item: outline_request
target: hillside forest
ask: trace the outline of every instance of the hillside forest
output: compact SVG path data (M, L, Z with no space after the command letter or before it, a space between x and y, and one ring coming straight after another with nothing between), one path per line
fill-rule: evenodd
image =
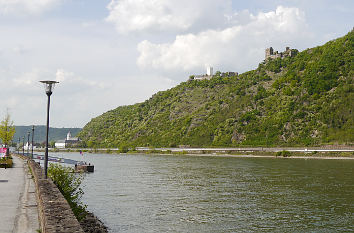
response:
M280 58L263 62L254 70L230 77L223 77L219 71L209 80L188 80L169 90L156 93L149 99L143 102L128 106L121 106L91 120L78 135L90 147L117 147L130 146L173 147L180 145L188 145L194 147L276 146L314 146L332 144L354 144L354 96L353 92L354 70L353 60L354 32L352 31L343 37L328 42L324 45L304 50L293 57Z

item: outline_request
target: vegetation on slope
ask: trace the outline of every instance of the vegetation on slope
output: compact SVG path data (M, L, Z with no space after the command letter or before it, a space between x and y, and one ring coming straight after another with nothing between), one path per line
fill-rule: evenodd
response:
M354 31L343 37L329 42L324 45L303 51L294 57L272 60L259 64L257 69L232 77L221 77L219 72L210 80L184 82L170 90L159 92L144 102L129 106L123 106L107 112L89 122L79 134L89 147L168 146L188 145L193 146L274 146L285 145L289 146L331 144L352 144L354 140L354 119L353 115L354 105L353 83L354 75L353 59Z
M54 128L50 127L49 132L49 141L53 141L66 139L67 133L70 131L73 137L82 129L80 128ZM25 142L27 142L27 134L29 131L32 135L32 126L15 126L16 132L13 138L14 142L18 142L17 141L19 137L22 143L22 138L24 135L25 139ZM39 126L35 126L34 139L35 142L45 142L46 138L46 126L44 125L37 125ZM32 136L30 136L30 141L31 139Z

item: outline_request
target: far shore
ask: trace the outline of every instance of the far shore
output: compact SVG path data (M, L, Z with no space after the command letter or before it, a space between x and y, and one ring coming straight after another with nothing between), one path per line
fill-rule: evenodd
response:
M78 152L91 153L114 154L156 154L177 156L182 155L205 157L222 157L245 158L276 158L285 159L289 158L296 159L319 159L342 160L350 160L354 159L354 147L348 147L346 148L331 149L315 148L233 148L232 152L229 148L160 148L152 149L148 148L144 150L129 150L122 153L118 148L114 149L80 148L67 148L50 150L50 152L54 152L58 153L63 152ZM287 152L286 154L282 154L281 152ZM35 150L38 151L44 152L40 150Z
M320 159L339 160L353 160L354 158L354 157L345 157L341 156L337 157L333 156L325 156L327 155L321 156L292 156L286 157L270 155L254 155L246 154L242 155L222 154L184 154L189 156L208 157L225 157L244 158L267 158L286 159ZM170 154L163 154L166 155L172 155Z

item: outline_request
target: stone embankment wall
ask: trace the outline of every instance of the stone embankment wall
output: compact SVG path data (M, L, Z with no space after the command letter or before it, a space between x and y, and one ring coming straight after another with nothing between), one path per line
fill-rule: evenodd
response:
M85 233L74 215L69 205L65 199L51 179L44 179L44 173L40 165L36 163L32 160L27 160L32 172L36 186L39 215L42 233L55 233L59 232L64 233Z

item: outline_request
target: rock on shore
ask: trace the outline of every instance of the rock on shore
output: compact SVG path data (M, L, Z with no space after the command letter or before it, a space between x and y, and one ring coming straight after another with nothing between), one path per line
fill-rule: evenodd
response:
M85 233L107 233L108 231L107 227L95 216L91 212L87 212L87 213L86 217L82 220L81 219L80 224Z

